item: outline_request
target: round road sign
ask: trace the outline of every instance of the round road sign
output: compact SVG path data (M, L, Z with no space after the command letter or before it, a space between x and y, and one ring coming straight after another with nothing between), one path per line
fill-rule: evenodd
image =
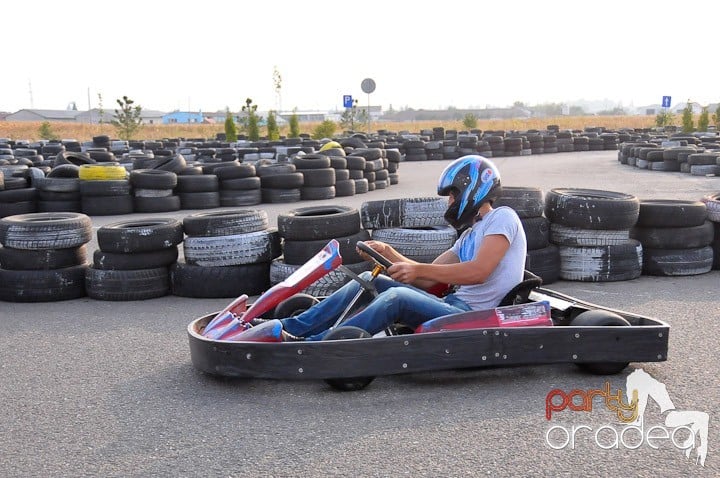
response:
M361 86L362 91L367 94L374 92L376 85L374 80L370 78L367 78L362 81Z

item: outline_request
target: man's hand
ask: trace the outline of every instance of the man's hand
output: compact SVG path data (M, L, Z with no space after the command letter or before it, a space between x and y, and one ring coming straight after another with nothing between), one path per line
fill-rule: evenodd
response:
M418 278L417 269L417 264L413 264L404 262L397 262L387 269L387 274L394 280L406 284L411 284Z
M387 258L387 254L389 247L386 243L379 241L375 241L371 240L369 241L364 241L365 244L374 250L379 254ZM374 262L374 259L364 252L357 248L356 250L361 257L366 261L370 262Z

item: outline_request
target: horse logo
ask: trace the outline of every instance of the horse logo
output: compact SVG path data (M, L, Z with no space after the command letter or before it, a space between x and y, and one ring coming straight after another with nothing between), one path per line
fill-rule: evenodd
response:
M693 434L689 436L683 445L686 457L690 458L692 449L696 448L696 462L703 466L707 455L708 443L709 415L705 412L688 410L677 410L668 393L665 385L654 378L642 369L636 369L626 378L626 393L628 404L633 398L633 392L637 391L637 419L632 424L638 426L642 426L644 414L650 397L660 408L661 414L668 412L665 418L665 426L673 428L684 427L691 430ZM695 436L699 437L700 444L696 447Z

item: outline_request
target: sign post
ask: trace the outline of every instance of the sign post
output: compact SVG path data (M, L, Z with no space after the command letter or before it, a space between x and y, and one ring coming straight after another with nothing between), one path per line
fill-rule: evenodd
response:
M343 95L343 107L346 108L352 108L353 104L353 100L352 95Z
M670 108L671 104L671 96L663 96L662 99L662 107L665 108Z
M361 88L363 92L367 94L368 101L367 116L367 131L370 135L370 125L371 121L370 110L370 94L374 92L376 87L375 81L371 78L365 78L361 83Z

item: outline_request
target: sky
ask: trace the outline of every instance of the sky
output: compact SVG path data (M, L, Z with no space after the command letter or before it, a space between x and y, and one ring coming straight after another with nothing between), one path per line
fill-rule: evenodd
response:
M341 110L344 95L352 95L360 105L380 105L385 109L427 109L505 107L518 100L530 105L600 99L610 106L636 107L660 103L663 95L672 96L673 106L691 100L704 105L720 101L715 54L720 2L688 0L682 2L632 0L599 2L516 0L491 1L445 0L440 2L311 0L238 1L224 0L125 0L121 2L68 0L26 0L3 2L2 56L4 67L0 79L0 111L14 112L23 108L64 109L73 101L80 110L99 106L110 112L117 106L116 100L126 95L145 109L195 111L239 110L250 97L260 110ZM360 87L365 77L375 80L376 90L368 96ZM275 88L274 71L280 74L279 90Z

